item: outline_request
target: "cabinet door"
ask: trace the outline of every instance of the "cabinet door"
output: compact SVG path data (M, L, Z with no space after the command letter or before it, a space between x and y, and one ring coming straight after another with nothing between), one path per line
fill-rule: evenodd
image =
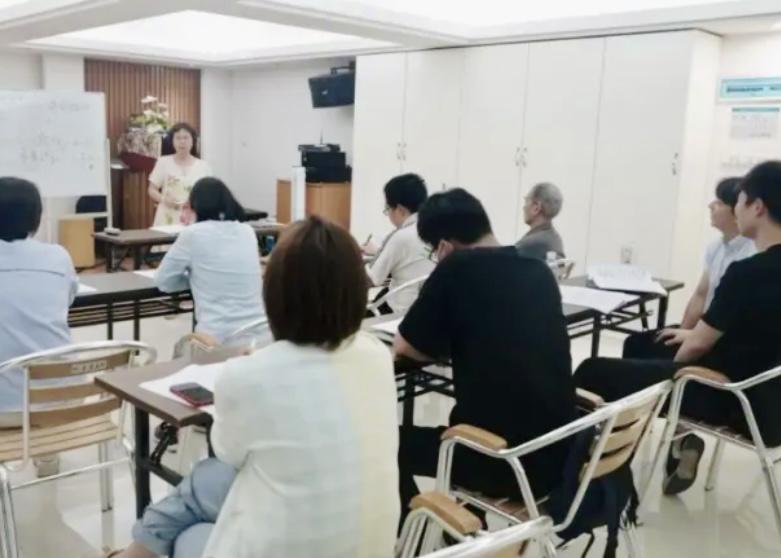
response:
M564 200L563 209L554 224L562 237L567 257L575 260L578 271L582 271L585 265L593 180L595 151L604 47L604 38L534 43L530 47L528 82L526 104L521 197L520 203L515 206L518 238L527 230L522 218L523 198L536 183L551 182L561 189Z
M407 68L403 139L404 144L402 165L405 172L413 172L422 176L428 185L430 194L455 184L458 141L458 129L463 61L463 48L408 53L407 58Z
M457 184L468 190L480 199L489 215L495 233L500 242L507 244L515 242L520 181L520 153L524 127L524 100L526 89L529 46L525 44L515 44L469 48L465 51L458 156L458 169Z
M662 277L669 273L677 198L679 157L683 139L691 52L691 38L685 33L665 33L606 38L605 64L601 101L588 255L588 263L619 262L623 253L635 263Z
M382 55L362 56L357 59L354 126L351 230L359 241L363 242L369 234L373 234L377 243L382 236L390 231L392 227L382 212L384 207L383 187L386 182L401 171L400 154L404 108L406 54L384 54Z

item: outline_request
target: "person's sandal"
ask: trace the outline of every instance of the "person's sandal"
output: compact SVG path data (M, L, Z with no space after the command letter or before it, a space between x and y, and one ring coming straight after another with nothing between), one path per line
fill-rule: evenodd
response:
M678 494L690 488L696 480L699 464L705 449L705 444L703 440L694 434L687 434L672 447L668 456L666 475L663 486L663 493L669 496Z

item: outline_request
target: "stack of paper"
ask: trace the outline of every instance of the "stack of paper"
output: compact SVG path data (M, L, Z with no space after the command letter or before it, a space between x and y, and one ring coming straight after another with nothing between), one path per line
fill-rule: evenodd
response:
M145 382L140 384L141 388L185 405L190 406L188 402L169 391L172 386L190 382L194 382L213 392L216 380L223 369L225 363L218 363L207 365L190 365L175 373L162 379ZM214 415L214 405L199 408L201 411Z
M589 266L588 271L588 277L598 288L602 289L629 292L655 293L663 296L667 295L666 291L658 282L654 281L650 273L638 267L624 264L605 264Z
M97 289L88 285L82 284L84 283L79 283L78 286L78 294L86 294L94 292L98 291L97 290Z
M582 287L577 287L564 285L560 285L560 289L563 303L578 306L594 309L604 314L608 314L621 307L638 299L638 297L629 294Z
M142 270L134 271L135 274L149 279L154 280L156 272L156 270L154 269L150 269L148 270Z
M150 230L166 234L177 235L185 228L185 225L179 224L174 224L172 225L162 225L151 227Z

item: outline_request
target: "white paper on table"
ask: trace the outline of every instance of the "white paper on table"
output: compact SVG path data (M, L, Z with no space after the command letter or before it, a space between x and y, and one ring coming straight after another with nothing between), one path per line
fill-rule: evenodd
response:
M563 303L594 309L604 314L609 314L618 308L637 300L639 297L620 292L608 291L583 287L560 285L560 289Z
M78 285L78 294L86 294L96 292L98 289L94 287L80 283Z
M622 264L602 264L589 266L587 273L590 280L600 289L620 291L655 293L667 297L667 292L658 282L654 281L650 273L643 269L632 265Z
M191 382L194 382L213 392L216 380L223 370L224 363L217 363L208 365L190 365L171 375L160 379L141 383L140 387L157 395L162 396L188 406L192 406L187 401L170 392L170 388L175 385ZM199 410L214 415L214 405L200 407Z
M400 319L391 320L379 323L370 327L372 328L370 329L380 332L394 336L398 331L399 326L403 318L398 318Z
M156 271L155 269L150 269L148 270L142 270L134 271L135 274L150 279L154 280L155 279Z
M167 234L177 235L183 231L186 225L180 224L173 224L171 225L162 225L151 227L150 230Z

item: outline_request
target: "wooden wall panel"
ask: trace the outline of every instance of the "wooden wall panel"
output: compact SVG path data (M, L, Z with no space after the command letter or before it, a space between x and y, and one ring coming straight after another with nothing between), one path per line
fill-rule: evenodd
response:
M185 121L200 130L200 70L101 60L86 59L85 64L85 91L104 92L106 96L107 130L111 144L112 156L117 156L117 140L126 129L129 115L142 111L140 100L150 94L169 106L171 122ZM146 194L147 176L143 173L124 173L122 184L122 202L123 207L121 226L126 229L143 228L151 225L155 209Z

